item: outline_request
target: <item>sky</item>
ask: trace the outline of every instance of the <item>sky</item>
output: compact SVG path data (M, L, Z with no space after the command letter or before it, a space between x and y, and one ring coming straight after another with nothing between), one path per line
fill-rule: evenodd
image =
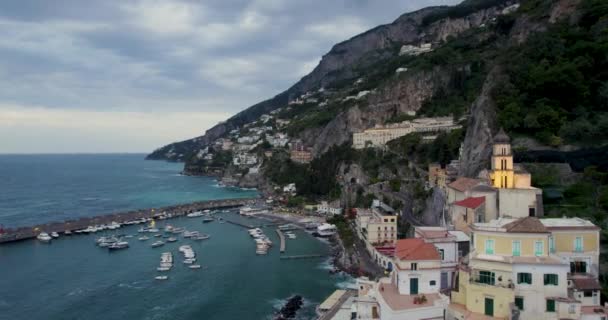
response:
M0 7L0 153L149 152L166 144L202 135L206 129L251 105L280 93L312 70L333 45L381 24L390 23L403 13L431 5L454 4L457 0L207 0L201 1L175 0L115 0L93 1L71 0L2 0Z

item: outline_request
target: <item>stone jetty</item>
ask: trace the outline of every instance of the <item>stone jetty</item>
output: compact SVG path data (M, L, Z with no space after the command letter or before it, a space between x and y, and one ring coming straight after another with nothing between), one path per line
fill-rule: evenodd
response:
M255 202L258 198L240 198L236 199L229 199L202 201L198 202L155 208L142 209L118 213L103 214L91 217L85 217L73 220L69 220L13 229L4 229L0 234L0 243L10 242L34 238L42 231L49 233L56 232L73 231L83 229L89 226L108 224L112 222L122 223L143 218L152 218L165 212L170 213L175 217L183 216L192 212L204 210L233 208L245 205L250 205Z

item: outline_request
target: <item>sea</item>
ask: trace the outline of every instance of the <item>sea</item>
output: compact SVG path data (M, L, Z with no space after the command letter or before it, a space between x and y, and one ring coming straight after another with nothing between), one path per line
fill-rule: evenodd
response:
M154 249L149 245L158 238L140 241L137 225L90 235L62 236L48 244L30 240L0 245L0 319L207 319L211 320L270 319L291 296L300 295L304 298L304 306L297 314L296 319L315 319L315 307L336 289L352 286L354 280L345 274L330 274L331 267L327 257L296 260L281 260L280 255L326 255L330 253L328 244L302 231L296 231L297 239L288 239L285 254L278 253L279 240L272 226L262 228L275 244L267 255L256 255L254 242L243 227L217 221L203 224L201 218L181 218L158 221L157 228L168 224L209 234L211 239L196 242L179 236L178 241ZM25 226L80 217L205 200L256 196L256 191L222 187L212 178L180 175L182 164L157 161L143 161L143 154L81 155L0 155L0 222L5 228ZM94 244L97 237L112 234L128 235L129 249L109 251ZM175 262L166 280L155 280L162 252L173 252ZM201 269L189 269L177 247L190 244L196 253ZM218 218L253 225L264 225L267 221L242 217L234 211L216 213Z

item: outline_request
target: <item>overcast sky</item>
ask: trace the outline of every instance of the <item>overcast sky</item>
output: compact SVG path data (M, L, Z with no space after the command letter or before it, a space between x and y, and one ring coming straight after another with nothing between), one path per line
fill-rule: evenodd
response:
M453 4L460 1L450 0L216 0L192 1L165 0L161 1L3 0L0 6L0 153L97 152L147 152L168 143L197 136L216 123L249 106L283 91L313 69L332 45L380 24L390 23L403 13L430 5Z

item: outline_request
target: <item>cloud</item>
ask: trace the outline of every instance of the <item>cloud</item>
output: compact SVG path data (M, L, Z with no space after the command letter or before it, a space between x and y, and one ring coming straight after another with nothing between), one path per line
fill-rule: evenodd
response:
M203 134L204 129L228 117L230 113L220 112L130 112L73 110L0 105L0 143L0 149L2 153L24 153L37 152L46 153L69 152L142 152L151 150L159 146L162 142L166 143L189 138ZM87 145L82 145L82 139L88 141ZM31 144L38 147L34 150L30 149ZM140 147L133 148L134 143Z
M315 67L322 56L335 44L379 24L390 22L406 11L429 5L453 3L459 0L386 0L381 2L368 0L346 1L232 0L173 0L85 1L59 0L46 2L24 0L0 2L0 24L3 34L0 38L0 118L0 150L49 150L49 146L72 151L97 149L108 151L153 149L165 143L198 135L217 122L289 87ZM12 119L9 132L7 118Z

